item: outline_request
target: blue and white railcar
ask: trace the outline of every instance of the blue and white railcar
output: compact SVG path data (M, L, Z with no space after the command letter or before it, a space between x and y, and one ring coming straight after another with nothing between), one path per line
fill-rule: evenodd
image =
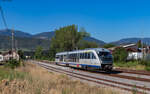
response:
M112 70L113 66L113 59L111 54L109 50L102 48L95 48L91 49L79 50L67 52L61 52L56 54L55 62L58 64L63 65L74 67L82 68L87 69L93 69L93 68L105 70Z

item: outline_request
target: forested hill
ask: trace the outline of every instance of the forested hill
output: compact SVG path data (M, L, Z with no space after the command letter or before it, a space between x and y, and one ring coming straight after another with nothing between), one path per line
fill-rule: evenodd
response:
M19 49L28 50L36 50L34 49L38 46L42 46L44 50L45 48L45 50L49 49L50 45L50 40L37 39L29 37L15 37L15 48ZM11 48L11 37L8 36L4 36L0 35L0 50L5 49L6 50Z

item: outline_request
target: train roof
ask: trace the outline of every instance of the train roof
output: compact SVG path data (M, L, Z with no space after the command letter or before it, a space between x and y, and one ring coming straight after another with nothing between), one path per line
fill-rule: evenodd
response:
M87 48L89 49L79 50L72 51L64 52L60 52L55 54L58 55L62 55L70 53L79 52L89 51L93 51L93 50L97 52L97 51L110 52L108 49L102 48Z

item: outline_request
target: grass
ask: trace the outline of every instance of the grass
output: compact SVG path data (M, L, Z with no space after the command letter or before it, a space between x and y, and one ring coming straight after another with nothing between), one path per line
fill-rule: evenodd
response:
M117 67L119 67L127 69L140 70L145 70L149 71L150 70L150 66L147 66L138 61L130 61L128 62L114 62L114 66Z
M23 79L25 77L26 73L22 72L15 71L12 69L11 69L1 66L0 69L0 80L6 79L10 80L14 80L16 78Z
M96 86L89 86L88 84L80 82L81 81L75 80L71 80L68 76L51 72L48 72L47 70L32 64L28 64L24 67L22 67L12 70L14 69L3 68L5 67L0 67L0 78L1 76L0 83L0 94L122 94L122 92L117 89L111 88L107 88Z

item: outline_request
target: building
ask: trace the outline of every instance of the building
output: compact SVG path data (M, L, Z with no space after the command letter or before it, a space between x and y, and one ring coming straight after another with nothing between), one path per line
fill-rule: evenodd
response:
M17 52L15 51L10 51L2 53L3 61L7 61L13 58L14 59L19 60L19 56Z
M0 61L1 63L4 59L3 60L3 55L0 54Z

